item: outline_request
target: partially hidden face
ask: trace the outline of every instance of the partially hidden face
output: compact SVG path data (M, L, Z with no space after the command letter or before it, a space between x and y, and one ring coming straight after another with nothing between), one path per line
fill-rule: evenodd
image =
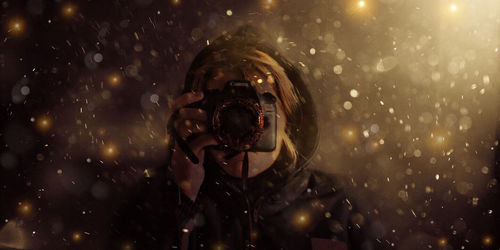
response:
M278 96L276 92L275 84L272 77L266 76L256 72L247 72L244 76L240 71L232 70L216 70L206 83L206 89L210 90L217 89L222 90L227 82L231 80L246 80L251 81L257 92L262 93L268 92L272 94L276 97ZM286 118L281 103L277 100L277 141L275 150L271 152L248 152L249 162L249 171L248 176L253 177L269 168L277 158L280 152L282 145L283 137L282 137L285 132ZM227 160L225 158L228 152L221 150L210 148L209 152L221 168L230 175L234 177L241 178L244 154L243 152Z

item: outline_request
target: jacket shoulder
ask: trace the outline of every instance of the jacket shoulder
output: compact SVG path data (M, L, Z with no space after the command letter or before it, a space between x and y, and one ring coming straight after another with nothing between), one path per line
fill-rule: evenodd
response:
M337 174L327 173L317 169L308 170L312 173L310 175L308 188L313 191L319 196L327 195L333 193L344 193L345 177Z

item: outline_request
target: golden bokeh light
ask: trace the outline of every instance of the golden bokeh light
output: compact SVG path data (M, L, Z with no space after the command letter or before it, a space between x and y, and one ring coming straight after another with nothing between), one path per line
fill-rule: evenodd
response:
M117 156L119 152L118 153L118 148L113 143L109 143L104 145L103 144L101 151L102 156L107 159L113 159Z
M77 9L76 5L75 5L71 3L67 3L63 5L61 10L63 15L64 16L70 18L68 17L73 17L76 13Z
M301 210L300 210L296 212L293 217L293 221L294 225L298 228L302 228L307 227L310 223L310 215L308 212Z
M133 243L129 242L125 242L124 244L123 242L121 249L124 250L131 250L135 249L133 247Z
M440 247L444 247L447 246L448 242L448 240L444 237L442 237L438 239L438 242L437 242Z
M109 84L112 86L116 86L120 85L121 81L121 79L120 75L116 74L111 74L108 79Z
M214 243L211 248L213 250L225 250L226 248L224 244L220 242L216 242L218 243Z
M348 142L353 142L357 140L359 135L358 136L358 131L352 127L347 127L343 129L342 134L343 139Z
M366 4L365 1L359 1L358 4L359 7L361 8L365 7Z
M74 242L78 242L82 240L82 234L79 232L74 232L72 235L72 239Z
M44 132L50 130L52 127L52 120L50 116L46 115L40 115L36 120L36 126L38 130Z
M180 5L181 1L182 0L171 0L173 5L178 6L176 5Z
M482 240L482 244L486 246L491 246L493 243L493 238L491 236L487 235L483 237Z
M13 18L8 24L7 28L8 32L15 35L19 35L22 34L25 29L25 27L24 20L23 20L20 18Z
M276 7L277 5L277 0L261 0L262 9L263 8L267 10L270 10Z
M28 216L32 214L33 210L33 206L30 202L26 201L23 201L18 203L18 213L23 216Z

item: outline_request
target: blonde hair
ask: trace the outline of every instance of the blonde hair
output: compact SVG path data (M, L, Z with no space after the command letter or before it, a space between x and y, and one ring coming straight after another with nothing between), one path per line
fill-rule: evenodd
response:
M261 51L254 48L223 49L213 52L201 62L202 66L197 69L194 74L193 85L193 90L198 89L202 89L202 84L207 81L210 76L215 72L219 70L240 70L248 81L255 77L254 72L258 73L262 76L265 76L267 81L272 84L278 96L277 102L281 107L285 114L287 119L286 132L289 123L293 122L294 114L298 108L299 104L299 95L295 87L288 77L285 71L281 65L269 55ZM292 141L287 133L279 132L291 161L292 166L296 164L298 156L296 146Z

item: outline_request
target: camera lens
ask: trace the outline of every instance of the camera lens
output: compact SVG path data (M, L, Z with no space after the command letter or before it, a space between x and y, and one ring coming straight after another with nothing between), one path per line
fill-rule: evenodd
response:
M231 106L221 112L221 132L223 133L230 134L234 138L243 138L254 131L257 118L253 112L246 107L238 106Z
M239 151L248 150L258 141L263 132L264 126L264 118L261 107L255 100L247 98L237 98L233 99L229 99L221 103L216 107L213 118L213 123L214 133L219 142L226 147Z

